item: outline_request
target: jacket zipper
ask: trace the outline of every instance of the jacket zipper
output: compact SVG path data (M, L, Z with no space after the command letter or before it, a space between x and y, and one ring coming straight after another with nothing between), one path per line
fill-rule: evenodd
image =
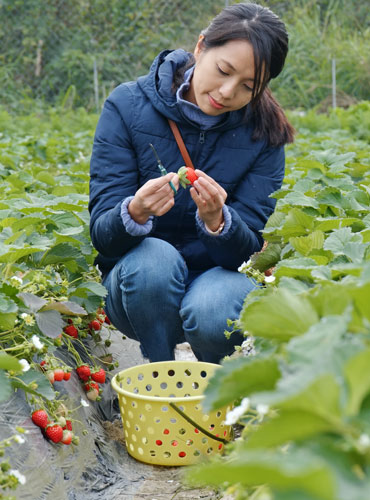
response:
M199 137L199 142L200 144L204 144L205 140L205 132L203 131L201 131Z

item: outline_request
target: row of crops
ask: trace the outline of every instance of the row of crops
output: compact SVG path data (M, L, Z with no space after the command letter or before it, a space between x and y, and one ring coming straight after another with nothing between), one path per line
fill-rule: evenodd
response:
M263 279L265 269L274 268L274 278L248 296L240 318L234 325L245 333L252 355L226 360L207 390L206 406L216 408L234 401L241 402L241 409L235 412L235 421L242 425L241 437L230 445L225 456L192 471L190 480L228 490L237 498L253 500L364 500L369 498L370 484L370 307L370 175L369 142L370 104L363 102L346 111L338 110L326 116L309 112L306 116L291 115L299 131L295 144L288 148L286 177L282 189L275 193L277 206L265 229L266 250L243 266L242 272ZM30 410L45 409L51 423L73 420L72 410L61 406L60 398L45 366L69 372L87 361L92 373L115 367L109 352L110 329L100 308L106 291L100 284L88 231L88 167L96 117L81 110L67 111L51 109L40 114L14 117L0 110L0 274L0 402L7 401L15 391L23 391ZM22 428L14 428L14 434L0 443L0 453L6 452L0 468L0 486L5 494L28 479L11 463L11 449L27 438ZM71 366L62 363L58 354L62 348L69 352L74 360ZM96 343L105 349L98 362L92 352ZM77 335L67 334L71 325L75 327ZM78 445L77 435L70 446Z
M245 274L263 278L262 272L274 265L275 280L249 294L237 325L248 337L249 350L253 342L255 355L226 361L207 389L206 407L218 408L235 400L243 402L233 415L243 428L241 438L231 445L226 458L200 468L191 474L193 479L225 488L239 499L260 500L367 500L370 496L370 175L369 132L365 133L370 111L369 103L362 103L351 111L332 113L331 119L340 126L357 127L358 134L342 128L312 133L306 127L317 128L318 120L324 125L325 119L311 114L298 120L299 134L295 144L288 151L287 172L283 187L275 194L277 205L263 232L268 248L242 267Z

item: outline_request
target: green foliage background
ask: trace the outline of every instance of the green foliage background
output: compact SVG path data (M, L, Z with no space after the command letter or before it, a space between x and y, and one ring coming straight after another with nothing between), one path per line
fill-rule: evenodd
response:
M153 59L161 49L182 47L191 51L199 33L225 5L225 0L205 0L198 2L187 0L58 0L43 2L36 0L0 0L0 19L7 21L0 24L0 84L2 89L0 103L11 109L24 108L29 98L36 98L51 104L75 104L92 110L97 106L94 91L94 63L97 69L99 106L114 87L123 81L131 80L147 72ZM261 3L273 9L286 22L290 36L290 51L285 70L273 86L278 98L285 107L312 107L330 95L331 79L331 59L335 56L337 63L337 86L339 95L346 94L358 100L369 99L369 83L370 79L368 6L366 0L298 0L294 1L262 0Z

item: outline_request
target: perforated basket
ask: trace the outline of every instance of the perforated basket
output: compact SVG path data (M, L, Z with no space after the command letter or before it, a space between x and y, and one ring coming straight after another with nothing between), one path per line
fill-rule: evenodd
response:
M129 454L137 460L152 464L173 466L193 464L206 456L222 452L224 446L231 437L232 428L223 423L230 406L207 414L202 411L201 403L204 398L203 392L210 378L219 365L201 362L168 361L135 366L120 372L112 378L112 387L118 393L119 403L127 449Z

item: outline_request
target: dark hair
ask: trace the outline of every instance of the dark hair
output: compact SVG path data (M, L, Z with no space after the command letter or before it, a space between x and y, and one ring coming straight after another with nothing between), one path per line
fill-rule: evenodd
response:
M205 50L224 45L231 40L246 40L252 45L254 54L255 76L251 104L255 127L253 136L254 140L265 139L273 146L279 146L293 141L294 131L280 106L267 87L270 80L278 76L283 68L288 50L288 35L284 23L270 9L254 3L239 3L224 8L211 22L207 28L201 32L204 36L203 43Z

